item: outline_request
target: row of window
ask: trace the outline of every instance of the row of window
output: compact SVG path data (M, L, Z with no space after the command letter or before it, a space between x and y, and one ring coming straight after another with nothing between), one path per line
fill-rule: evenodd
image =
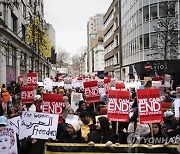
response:
M113 65L114 65L114 58L113 57L107 60L105 60L105 67L107 67Z
M137 11L123 26L122 29L122 36L126 36L129 33L135 28L139 25L143 23L141 22L146 22L150 20L156 19L159 18L157 17L162 18L168 15L175 16L175 2L169 2L168 4L164 2L159 2L161 3L156 3L145 6Z
M113 11L108 18L104 23L104 27L106 30L106 28L113 19Z
M112 26L110 30L104 35L104 42L106 42L114 33L114 26Z

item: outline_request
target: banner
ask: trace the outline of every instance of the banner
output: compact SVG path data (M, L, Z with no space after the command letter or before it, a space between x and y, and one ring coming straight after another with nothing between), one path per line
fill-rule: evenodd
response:
M27 73L27 86L37 86L38 79L38 75L37 72L29 72L31 73Z
M8 119L8 126L10 126L15 132L15 133L19 135L19 131L21 123L21 119L20 116L14 118Z
M17 147L17 143L16 134L12 128L8 127L0 127L0 153L3 154L18 154Z
M82 100L83 100L83 98L82 93L80 93L72 92L71 95L71 107L74 111L75 113L78 108L79 106L79 101Z
M64 89L72 89L72 79L70 78L65 78L64 81Z
M55 114L50 114L35 112L30 112L24 111L22 114L22 119L21 123L19 136L20 140L24 138L25 137L31 136L31 138L33 138L46 139L51 138L55 140L56 138L57 130L58 120L59 116Z
M21 102L24 103L33 103L34 101L34 90L33 86L23 86L25 87L21 87Z
M42 95L43 104L42 105L42 112L47 113L57 114L61 116L62 116L62 112L64 107L63 99L63 95L61 94L52 94L46 93Z
M101 101L100 100L100 96L98 86L98 82L96 81L91 81L87 82L84 82L84 89L86 98L86 102L88 103Z
M104 82L105 92L107 96L108 94L108 93L111 88L111 78L106 78L105 77Z
M160 90L158 89L138 89L137 91L138 105L139 115L140 123L160 123L162 120L161 101L160 98Z
M157 153L155 154L160 153L178 154L178 146L180 145L171 145L167 146L161 145L154 145L148 146L150 145L140 144L136 146L138 147L133 147L128 144L122 144L118 145L118 146L114 144L109 147L105 146L105 144L96 144L93 146L89 146L88 144L78 143L47 143L47 147L45 153L46 154L71 154L69 153L78 154L86 153L93 154L102 154L106 153L108 154L119 153L117 154L126 153Z
M114 90L110 90L109 92L109 96L108 107L107 116L110 121L117 121L128 122L129 120L129 105L130 93L127 91Z

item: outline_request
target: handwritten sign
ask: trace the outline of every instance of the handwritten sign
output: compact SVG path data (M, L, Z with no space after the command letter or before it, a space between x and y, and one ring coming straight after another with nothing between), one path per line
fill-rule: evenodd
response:
M149 89L141 90L143 89L139 89L137 90L138 98L138 109L139 113L140 123L160 123L162 120L161 101L160 98L160 93L159 89Z
M17 142L16 135L13 129L9 127L0 127L0 152L2 154L18 154L17 147Z
M72 79L70 78L64 78L64 89L72 89Z
M26 111L22 113L22 118L21 125L20 129L19 138L22 139L25 137L31 136L32 138L47 139L49 138L56 139L57 127L58 122L58 118L59 116L54 114L50 114L35 112L28 112Z
M15 132L16 133L19 135L19 131L21 123L21 119L20 116L10 119L8 119L8 125L9 127L10 125L11 129L12 127Z

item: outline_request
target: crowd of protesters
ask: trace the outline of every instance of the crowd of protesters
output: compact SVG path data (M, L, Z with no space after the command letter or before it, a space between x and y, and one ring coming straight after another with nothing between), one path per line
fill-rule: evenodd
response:
M77 110L75 112L71 107L71 95L72 91L83 93L83 89L77 88L72 89L68 90L61 87L54 87L52 91L47 91L42 87L38 87L36 92L37 94L34 98L34 102L26 104L21 104L21 84L17 82L13 82L8 89L4 83L1 88L0 111L0 127L7 125L7 119L13 118L21 115L23 111L42 112L41 106L42 102L42 93L50 93L63 94L63 101L65 105L62 115L62 120L57 124L58 126L56 140L48 139L50 140L37 139L31 138L31 136L22 140L18 141L18 150L19 154L29 154L36 153L40 154L44 152L45 143L48 142L71 143L87 143L92 146L97 143L102 143L109 147L113 144L125 144L129 143L128 136L132 133L139 134L142 144L146 144L150 145L157 144L162 144L166 146L170 144L179 144L180 140L180 126L179 119L175 117L175 111L174 107L173 102L176 98L176 94L175 91L165 90L165 93L163 99L164 102L170 102L173 106L163 114L163 123L144 124L140 124L138 114L138 105L136 93L135 89L130 89L131 97L130 99L131 105L129 117L129 122L119 122L117 127L117 122L110 122L105 115L107 115L107 108L108 100L106 95L101 95L101 101L90 104L88 104L83 100L79 101L79 105ZM68 114L74 114L79 116L79 121L74 121L69 123L65 123L65 120ZM10 94L9 97L4 94L8 92ZM100 115L101 115L97 120L96 117ZM6 99L2 98L6 96ZM149 140L152 138L153 136L153 140ZM84 99L86 97L83 95Z

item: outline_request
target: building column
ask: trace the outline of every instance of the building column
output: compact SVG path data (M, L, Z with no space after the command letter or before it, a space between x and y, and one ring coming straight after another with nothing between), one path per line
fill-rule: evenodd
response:
M2 42L0 45L0 87L2 84L6 84L6 52L3 46L2 47Z
M16 81L17 81L20 74L20 63L21 53L20 55L21 51L18 49L17 48L16 57L17 57L16 64Z

